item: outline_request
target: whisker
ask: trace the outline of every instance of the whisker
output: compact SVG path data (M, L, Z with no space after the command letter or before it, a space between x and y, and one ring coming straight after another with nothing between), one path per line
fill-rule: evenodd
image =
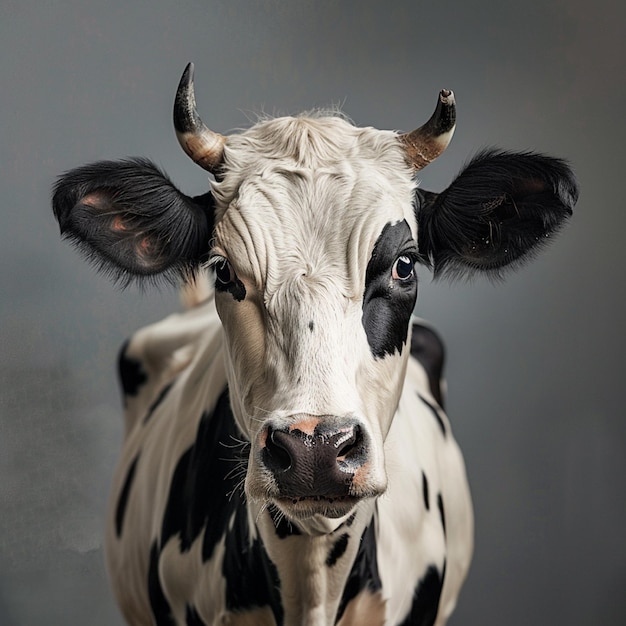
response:
M235 466L230 470L227 473L224 477L225 481L226 480L238 477L242 475L246 476L245 475L247 471L246 467L239 466Z
M233 496L239 491L242 498L245 502L245 492L244 488L245 484L245 474L244 476L227 495L229 502L232 501Z
M258 525L260 517L265 511L268 507L268 503L269 504L267 500L264 500L255 519L255 524L257 524Z

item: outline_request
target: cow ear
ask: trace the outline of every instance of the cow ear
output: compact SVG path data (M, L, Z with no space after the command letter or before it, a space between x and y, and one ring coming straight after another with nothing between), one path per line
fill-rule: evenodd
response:
M146 159L129 159L120 161L104 161L77 168L61 176L54 187L52 206L63 236L71 241L104 271L125 284L142 277L163 277L173 280L193 270L206 258L213 225L213 201L210 193L192 199L180 192L160 169Z
M533 153L515 153L491 150L480 153L467 165L448 188L439 194L418 190L416 202L418 225L418 241L420 253L432 266L436 276L444 275L463 276L481 271L498 275L504 267L514 267L529 258L557 232L571 214L578 195L578 188L572 171L564 161Z

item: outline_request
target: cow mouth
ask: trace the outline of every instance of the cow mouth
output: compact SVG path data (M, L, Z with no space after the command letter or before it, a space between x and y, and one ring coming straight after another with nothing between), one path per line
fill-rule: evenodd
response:
M349 495L332 497L328 496L313 495L311 496L287 497L281 497L275 498L276 505L289 517L293 519L304 519L318 515L329 518L339 518L345 516L354 508L361 498Z

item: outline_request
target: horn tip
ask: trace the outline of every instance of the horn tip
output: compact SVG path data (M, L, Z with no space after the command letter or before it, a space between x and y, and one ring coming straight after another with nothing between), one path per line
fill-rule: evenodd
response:
M181 85L187 85L193 82L194 70L194 62L189 62L186 66L182 75L180 82Z
M185 68L178 85L175 98L173 113L173 120L175 129L177 134L191 131L194 127L195 109L195 99L193 81L194 64L190 61Z
M454 91L447 89L442 89L439 94L439 98L442 104L451 105L455 103Z

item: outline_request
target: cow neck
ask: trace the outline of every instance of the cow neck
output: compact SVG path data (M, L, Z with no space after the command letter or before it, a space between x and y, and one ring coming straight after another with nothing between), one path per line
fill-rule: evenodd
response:
M289 522L269 506L256 516L256 526L270 559L275 565L279 576L284 615L284 624L309 624L313 626L334 623L350 598L346 597L346 587L354 567L363 567L355 562L360 552L362 538L374 521L375 500L361 501L350 514L337 520L325 519L320 517L294 523ZM325 533L324 528L332 529Z

